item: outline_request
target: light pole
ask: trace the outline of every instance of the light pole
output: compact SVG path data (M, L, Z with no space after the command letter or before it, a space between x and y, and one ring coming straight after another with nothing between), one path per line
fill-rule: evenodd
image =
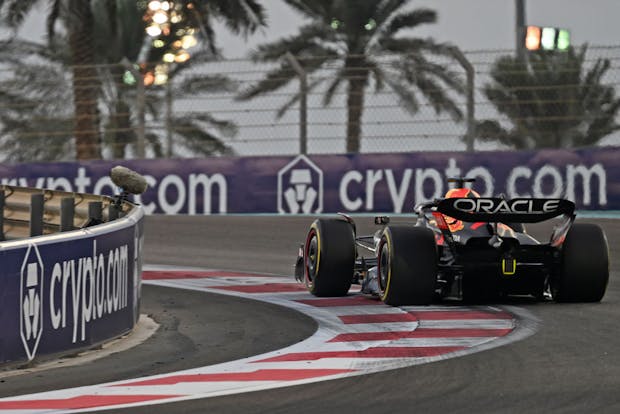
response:
M524 59L525 57L524 41L525 37L525 0L515 0L516 22L516 51L518 59Z

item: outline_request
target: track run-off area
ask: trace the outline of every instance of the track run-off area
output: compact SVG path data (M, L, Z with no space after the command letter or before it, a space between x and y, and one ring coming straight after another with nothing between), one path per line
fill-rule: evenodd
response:
M425 307L389 307L368 296L353 292L345 298L314 298L290 277L296 251L312 218L302 217L149 217L146 224L146 262L168 266L146 267L143 289L143 310L161 326L151 338L129 350L75 367L65 367L3 378L0 371L0 412L69 412L107 409L145 412L155 409L170 412L362 412L453 412L582 411L617 412L620 407L620 364L617 328L620 295L618 291L618 230L614 220L597 220L607 231L612 259L612 274L607 294L601 304L554 304L522 299L482 306L465 306L454 302ZM358 219L360 231L373 231L373 227ZM222 268L228 271L207 271L198 268ZM533 229L544 234L548 228Z

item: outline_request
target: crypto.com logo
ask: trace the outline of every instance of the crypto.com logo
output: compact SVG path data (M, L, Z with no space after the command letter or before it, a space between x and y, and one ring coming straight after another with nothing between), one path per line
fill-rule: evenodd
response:
M294 214L301 213L307 214L314 213L321 213L323 209L323 172L311 160L304 155L299 155L292 161L278 172L278 186L277 190L278 204L278 212Z
M29 360L33 359L35 355L42 335L43 327L43 279L44 269L42 260L36 245L32 244L28 247L21 269L20 304L20 332L23 345Z

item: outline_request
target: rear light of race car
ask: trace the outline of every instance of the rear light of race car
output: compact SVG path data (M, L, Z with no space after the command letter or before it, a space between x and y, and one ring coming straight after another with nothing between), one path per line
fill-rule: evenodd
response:
M431 212L436 220L438 228L443 231L449 231L449 227L447 223L443 214L439 212L433 211L435 212Z

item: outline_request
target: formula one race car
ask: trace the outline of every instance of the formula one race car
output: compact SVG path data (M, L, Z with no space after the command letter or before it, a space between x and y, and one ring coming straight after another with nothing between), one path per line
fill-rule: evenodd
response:
M530 198L508 199L504 197L483 198L464 185L473 179L449 179L458 187L448 191L445 198L415 206L418 221L408 224L391 225L388 216L375 217L375 224L382 226L374 235L357 236L355 223L351 217L341 214L339 218L321 218L314 221L300 250L295 267L295 276L315 296L345 296L353 283L361 284L362 292L375 295L389 305L425 305L442 298L455 298L475 302L495 300L506 295L531 295L540 300L551 299L560 302L599 302L604 295L609 277L608 242L601 228L593 224L575 223L574 203L563 199L540 199ZM540 242L525 232L523 223L536 223L551 219L562 216L553 230L548 242Z

